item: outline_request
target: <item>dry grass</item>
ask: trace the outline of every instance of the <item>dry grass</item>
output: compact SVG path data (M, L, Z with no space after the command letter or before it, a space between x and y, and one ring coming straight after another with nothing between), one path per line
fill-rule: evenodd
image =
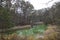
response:
M58 26L53 25L55 26L50 25L46 31L44 33L44 40L56 40L57 35L56 28Z

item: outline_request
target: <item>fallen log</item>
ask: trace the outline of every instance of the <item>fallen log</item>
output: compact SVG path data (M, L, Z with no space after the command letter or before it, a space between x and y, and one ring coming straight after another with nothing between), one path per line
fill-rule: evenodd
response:
M19 30L30 29L31 27L31 25L27 25L23 26L16 26L12 28L8 29L0 29L0 33L4 33L10 31L10 32L13 31Z

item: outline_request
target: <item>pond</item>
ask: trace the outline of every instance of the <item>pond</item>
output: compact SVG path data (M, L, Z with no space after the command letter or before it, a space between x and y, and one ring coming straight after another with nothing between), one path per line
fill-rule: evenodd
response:
M46 29L47 29L47 25L34 25L33 28L23 30L19 30L15 32L19 35L21 35L27 36L32 35L43 34Z

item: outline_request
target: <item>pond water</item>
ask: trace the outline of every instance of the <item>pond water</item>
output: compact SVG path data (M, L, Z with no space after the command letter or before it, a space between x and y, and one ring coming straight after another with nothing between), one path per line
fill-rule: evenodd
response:
M47 29L47 25L34 25L33 28L24 30L19 30L15 32L19 35L23 35L27 36L32 35L43 34L46 29Z

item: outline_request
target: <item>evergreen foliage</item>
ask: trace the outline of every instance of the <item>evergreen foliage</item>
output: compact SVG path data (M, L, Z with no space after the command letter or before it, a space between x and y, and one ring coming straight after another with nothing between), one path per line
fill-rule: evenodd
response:
M6 8L0 7L0 29L7 29L14 26L11 19L11 15L9 10L7 9L9 8Z

